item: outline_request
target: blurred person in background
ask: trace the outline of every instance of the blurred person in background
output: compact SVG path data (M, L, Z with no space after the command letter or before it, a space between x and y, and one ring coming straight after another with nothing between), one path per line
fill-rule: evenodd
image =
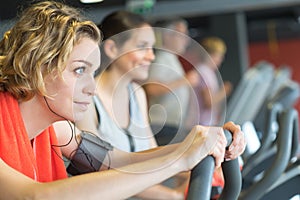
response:
M184 53L190 41L188 34L188 23L183 18L172 18L159 21L156 22L154 26L161 28L161 30L158 35L158 41L155 50L156 58L150 68L149 77L144 86L149 102L151 126L159 145L174 143L180 141L186 136L185 131L186 131L185 120L187 115L192 87L197 85L199 80L198 73L196 70L191 70L186 74L178 57Z

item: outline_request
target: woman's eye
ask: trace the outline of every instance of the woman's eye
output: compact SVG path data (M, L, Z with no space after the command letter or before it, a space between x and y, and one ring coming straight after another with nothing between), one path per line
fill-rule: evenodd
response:
M153 50L153 46L146 44L142 44L144 45L140 45L138 46L139 50L148 51L149 50Z
M80 75L84 73L86 68L87 67L79 67L75 69L74 72L78 75Z
M138 47L137 45L138 49L144 49L146 47L143 45L138 45Z
M147 44L140 44L136 46L140 49L143 49L148 48Z

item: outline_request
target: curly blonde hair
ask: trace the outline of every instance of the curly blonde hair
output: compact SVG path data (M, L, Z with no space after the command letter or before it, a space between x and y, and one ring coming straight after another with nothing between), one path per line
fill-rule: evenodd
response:
M3 38L0 42L0 91L7 91L20 101L25 101L31 99L36 93L46 96L47 92L45 88L44 77L49 74L55 71L60 75L65 68L65 64L74 46L82 37L87 37L100 44L102 37L98 28L93 22L83 18L79 11L62 3L50 1L44 1L31 6L24 11L19 20L10 30L5 33Z

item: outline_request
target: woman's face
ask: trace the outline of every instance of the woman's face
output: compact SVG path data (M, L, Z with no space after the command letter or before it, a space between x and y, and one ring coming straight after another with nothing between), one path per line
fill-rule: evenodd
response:
M210 55L213 62L214 62L213 65L214 68L217 69L220 67L224 59L224 54L222 53L216 52Z
M119 50L119 56L116 60L114 64L116 65L117 69L121 71L121 73L130 79L141 80L145 80L148 76L149 68L151 64L155 57L153 50L153 46L155 42L155 38L153 29L149 25L145 25L140 28L132 30L131 36L123 45Z
M188 45L189 45L190 40L188 36L188 29L187 25L182 22L178 22L172 29L170 28L166 28L162 29L162 33L163 37L162 38L163 48L167 51L171 51L175 53L180 55L184 53L185 53L186 50Z
M46 85L46 89L48 93L51 97L46 99L51 110L56 113L55 115L59 121L63 118L73 121L80 120L87 109L89 105L92 101L92 96L94 95L95 87L94 77L93 76L95 71L100 65L100 52L98 44L92 40L88 38L82 38L77 45L75 45L71 53L69 58L66 63L66 68L62 73L62 77L52 75L48 75L45 79Z
M176 24L174 31L167 35L169 36L168 41L170 43L169 46L172 47L170 50L174 51L179 54L183 54L186 50L187 47L189 43L188 34L188 27L183 23L180 23Z

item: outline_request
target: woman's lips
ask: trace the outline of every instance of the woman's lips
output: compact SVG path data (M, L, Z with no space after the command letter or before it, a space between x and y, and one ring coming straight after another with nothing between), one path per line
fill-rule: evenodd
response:
M74 102L76 106L77 104L77 106L80 110L85 111L87 110L90 103L91 102L81 102L75 101L76 102Z

